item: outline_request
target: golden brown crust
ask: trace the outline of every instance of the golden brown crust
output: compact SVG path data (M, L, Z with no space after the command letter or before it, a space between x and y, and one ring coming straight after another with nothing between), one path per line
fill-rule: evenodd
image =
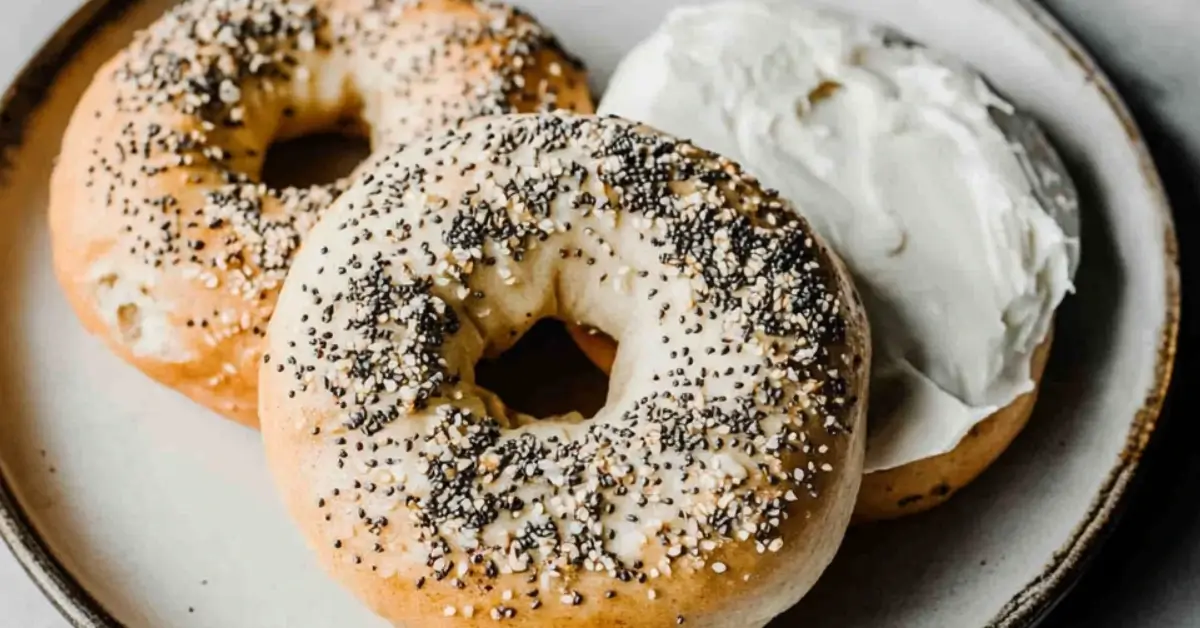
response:
M959 490L975 479L1003 453L1026 425L1035 405L1041 380L1053 339L1048 335L1035 351L1031 360L1030 375L1035 389L1022 395L972 428L954 449L944 454L919 460L894 468L867 473L864 477L854 515L854 523L862 523L893 519L929 510L947 501Z
M868 324L844 266L783 203L725 159L627 121L583 116L505 116L476 120L396 154L344 195L316 228L289 277L268 335L272 366L262 371L260 407L269 465L292 514L325 567L375 611L401 626L469 626L495 623L494 612L517 626L665 626L760 627L802 597L832 558L849 520L861 475L869 357ZM616 370L607 407L591 418L516 419L473 380L473 366L482 354L504 349L541 317L580 318L643 340ZM307 327L322 308L312 294L341 294L313 333ZM661 239L647 239L643 213L654 210ZM724 263L727 250L754 257L751 268ZM723 260L701 277L695 263L713 255ZM373 236L352 244L350 224ZM788 297L764 299L769 284Z
M686 626L733 628L762 626L774 617L779 598L794 598L796 561L791 551L759 553L747 546L720 549L709 557L708 565L698 570L680 568L674 575L653 580L648 584L618 582L605 574L578 573L570 582L570 589L579 593L586 602L577 606L563 602L557 593L542 590L536 598L530 595L539 585L529 582L526 574L501 575L485 590L474 584L464 590L456 587L450 579L440 582L430 578L418 589L413 572L385 577L358 564L350 554L328 552L328 544L333 542L321 509L315 508L312 488L301 479L308 473L319 473L307 429L271 430L272 437L264 440L277 485L297 525L326 571L376 613L398 626L440 628L480 627L497 625L490 609L509 606L518 612L502 625L534 628L562 626L640 628L677 626L682 615ZM786 546L831 522L844 521L847 513L827 509L820 511L819 519L795 517L784 521L781 534ZM264 377L262 399L281 399L287 391L272 389L280 380ZM337 423L337 416L291 417L301 426ZM264 430L270 420L288 420L277 413L264 411ZM725 574L716 574L710 566L718 561L727 567ZM840 542L840 537L828 540L830 554ZM852 502L832 493L827 496L830 501ZM464 617L464 607L471 605L474 617ZM532 603L540 599L542 604L532 613ZM749 579L729 574L752 574ZM453 616L445 616L448 608L454 608Z
M583 353L599 368L607 374L611 372L617 350L617 343L601 331L582 325L575 324L567 326L568 332Z
M857 524L893 519L926 511L943 503L976 478L999 457L1025 426L1034 408L1042 375L1050 350L1052 339L1049 335L1034 352L1030 373L1034 388L976 425L953 450L944 454L914 461L899 467L865 473L855 509L853 522ZM607 336L584 326L572 325L568 329L573 339L588 358L606 373L610 372L616 353L616 344Z
M369 133L376 147L408 141L446 123L477 114L562 107L585 112L593 109L583 70L531 18L502 5L466 0L374 3L367 0L210 0L186 2L159 20L98 72L70 120L52 179L49 210L55 273L85 329L101 337L114 352L152 377L237 422L256 427L257 372L262 353L262 337L286 269L301 237L346 184L271 191L254 184L271 141L327 129ZM230 32L223 34L213 16L226 11ZM429 60L426 66L392 63L399 57Z

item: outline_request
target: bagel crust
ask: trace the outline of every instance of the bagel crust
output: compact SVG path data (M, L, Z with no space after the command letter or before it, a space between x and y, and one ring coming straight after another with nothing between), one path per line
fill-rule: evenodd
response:
M896 467L865 474L853 517L855 523L889 520L926 511L944 503L988 468L1004 452L1026 425L1033 411L1053 338L1049 335L1035 350L1031 360L1030 376L1034 384L1033 390L1021 395L974 426L951 451Z
M257 377L266 326L283 279L305 234L347 183L275 190L259 182L267 148L276 140L328 130L367 136L375 149L387 149L469 116L565 108L592 111L582 68L529 16L503 5L476 0L189 0L169 11L98 72L69 123L52 180L49 209L55 272L74 310L87 329L144 372L214 410L247 425L256 426Z
M268 331L268 366L261 371L260 413L269 464L292 515L327 569L382 617L405 627L492 625L497 618L515 626L760 626L801 599L832 559L849 521L862 472L869 344L867 322L846 270L790 206L726 159L624 119L563 115L505 115L473 120L379 160L317 225L288 278ZM522 416L475 383L475 362L511 347L537 320L548 317L581 322L610 332L627 346L614 366L606 405L594 416Z

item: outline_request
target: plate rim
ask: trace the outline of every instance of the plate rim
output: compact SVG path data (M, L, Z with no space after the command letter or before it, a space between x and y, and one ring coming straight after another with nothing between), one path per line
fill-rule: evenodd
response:
M1113 530L1131 494L1130 488L1142 457L1155 432L1168 392L1175 363L1181 315L1181 282L1177 239L1170 201L1138 123L1108 77L1085 48L1050 11L1035 0L1009 0L1033 19L1089 78L1123 126L1138 159L1141 179L1147 184L1163 226L1164 264L1166 283L1165 315L1159 338L1153 382L1129 426L1127 442L1085 516L1037 576L1032 579L1003 606L984 628L1024 628L1039 624L1072 589ZM22 144L24 123L44 99L62 69L95 32L141 0L87 0L72 12L22 65L0 97L0 178L10 167L8 153ZM78 628L118 628L122 626L52 552L26 514L0 464L0 537L38 588L69 623Z

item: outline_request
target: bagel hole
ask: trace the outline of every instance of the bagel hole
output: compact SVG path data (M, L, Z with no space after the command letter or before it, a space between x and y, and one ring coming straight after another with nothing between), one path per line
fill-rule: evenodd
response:
M497 358L481 360L476 366L476 382L496 394L510 409L538 418L561 415L575 411L588 418L592 417L604 406L608 390L608 377L591 363L570 337L563 322L551 319L543 319L538 322L512 347Z
M288 187L305 187L330 184L350 175L370 154L370 144L366 138L346 133L324 132L310 134L278 141L272 144L267 151L260 179L270 187L277 189Z

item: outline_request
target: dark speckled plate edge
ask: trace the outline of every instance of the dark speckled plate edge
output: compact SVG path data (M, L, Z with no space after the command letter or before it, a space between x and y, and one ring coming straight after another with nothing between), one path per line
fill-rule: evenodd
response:
M88 0L72 14L25 64L15 76L0 99L0 178L6 177L11 167L12 152L23 143L25 123L42 102L60 71L100 28L126 11L137 0ZM106 628L122 626L70 573L53 553L32 524L15 496L2 465L0 465L0 535L29 576L69 623L80 628Z
M1050 13L1033 0L1017 0L1040 27L1050 34L1092 81L1125 126L1130 143L1139 156L1143 176L1156 196L1164 227L1167 311L1160 338L1154 383L1131 424L1126 448L1095 498L1087 515L1038 576L1001 608L986 628L1013 628L1034 626L1041 621L1072 588L1116 524L1140 461L1153 434L1164 403L1174 363L1180 316L1180 279L1176 238L1167 197L1147 146L1134 119L1112 84L1081 45ZM137 0L89 0L71 16L22 68L0 99L0 177L8 169L10 152L21 144L26 119L37 109L59 72L97 30L132 6ZM44 594L72 625L83 628L104 628L122 625L64 568L26 516L0 466L0 536Z
M986 628L1024 628L1038 625L1072 589L1115 529L1132 488L1136 488L1138 467L1158 424L1169 390L1174 367L1181 317L1181 281L1177 238L1169 199L1145 139L1130 110L1108 77L1082 45L1038 0L1017 0L1038 26L1051 36L1088 78L1091 86L1097 90L1124 127L1128 141L1137 155L1142 176L1153 194L1163 225L1166 312L1159 338L1153 383L1131 423L1125 448L1095 497L1087 515L1040 573L1002 607Z
M42 102L60 71L99 29L125 12L137 0L88 0L72 14L25 64L15 76L0 99L0 179L10 171L12 152L23 143L25 123ZM2 465L0 465L0 536L35 583L69 623L80 628L115 628L122 626L73 576L56 557L31 523L15 496Z

